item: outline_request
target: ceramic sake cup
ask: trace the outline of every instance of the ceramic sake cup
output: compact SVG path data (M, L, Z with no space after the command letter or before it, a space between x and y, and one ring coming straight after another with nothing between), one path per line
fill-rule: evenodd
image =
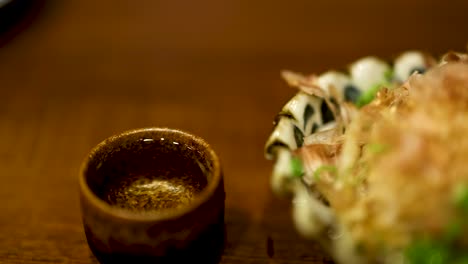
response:
M183 131L165 128L145 128L128 131L111 137L98 144L83 161L79 176L79 184L82 218L87 241L93 253L101 263L179 263L196 261L200 263L215 263L219 259L224 243L224 206L225 196L222 169L216 153L203 139Z

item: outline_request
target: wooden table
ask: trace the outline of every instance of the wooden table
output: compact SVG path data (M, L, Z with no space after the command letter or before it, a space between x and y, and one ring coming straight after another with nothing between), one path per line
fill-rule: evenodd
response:
M81 162L91 147L110 135L133 128L154 126L180 128L194 133L209 141L221 157L225 171L227 242L221 263L332 263L315 243L301 239L295 232L291 221L288 201L278 199L270 192L269 179L272 163L264 159L263 146L271 130L274 116L295 91L287 87L278 75L281 69L291 69L304 72L321 72L328 68L345 66L354 59L370 54L391 58L403 50L416 48L439 54L449 49L464 50L468 34L466 19L467 1L446 1L442 3L419 0L374 1L364 0L341 3L334 1L210 0L192 1L172 0L108 1L82 0L73 1L52 0L35 2L35 7L14 28L3 33L0 41L0 263L97 263L88 248L81 224L77 187L77 173ZM274 254L271 260L267 253L267 237L273 241Z

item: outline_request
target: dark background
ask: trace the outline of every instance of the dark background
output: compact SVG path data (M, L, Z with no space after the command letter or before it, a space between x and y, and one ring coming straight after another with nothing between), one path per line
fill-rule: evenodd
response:
M369 54L391 59L407 49L420 49L438 56L449 50L465 51L468 40L468 1L405 1L261 0L164 0L121 1L117 0L53 0L33 1L21 0L32 8L16 8L24 17L15 21L0 12L2 24L0 42L0 263L96 263L88 248L81 225L77 188L77 173L81 162L91 147L110 135L132 128L152 126L167 126L190 131L204 138L215 148L222 160L225 174L228 240L222 263L329 263L315 243L303 240L295 232L291 221L288 201L277 199L270 193L269 180L272 163L264 159L263 146L272 128L272 120L281 107L295 92L280 79L279 70L289 69L307 73L319 73L331 68L343 69L354 60ZM266 243L268 236L273 240L274 253L273 260L268 258Z

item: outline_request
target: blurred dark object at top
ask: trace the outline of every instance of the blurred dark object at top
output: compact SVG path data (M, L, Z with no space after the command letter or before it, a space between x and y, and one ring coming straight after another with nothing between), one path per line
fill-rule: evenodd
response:
M0 46L13 37L18 33L24 29L33 19L42 5L45 0L0 0Z

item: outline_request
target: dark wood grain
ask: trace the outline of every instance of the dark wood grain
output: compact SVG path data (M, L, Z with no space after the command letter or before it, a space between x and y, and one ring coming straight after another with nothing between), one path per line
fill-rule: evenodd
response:
M23 20L0 37L0 263L97 263L86 243L81 224L77 189L77 174L80 163L91 147L110 135L132 128L152 126L167 126L190 131L204 138L215 148L223 161L227 199L226 221L228 237L221 263L332 263L316 244L299 238L292 226L288 202L274 197L268 188L271 165L263 156L263 145L271 131L273 116L294 92L280 80L279 71L285 68L306 72L320 72L329 68L345 67L352 60L370 54L391 58L405 49L419 49L439 54L449 49L464 50L468 39L466 21L467 1L381 1L361 0L357 1L301 0L282 1L214 0L188 1L176 0L114 1L107 0L42 1Z

